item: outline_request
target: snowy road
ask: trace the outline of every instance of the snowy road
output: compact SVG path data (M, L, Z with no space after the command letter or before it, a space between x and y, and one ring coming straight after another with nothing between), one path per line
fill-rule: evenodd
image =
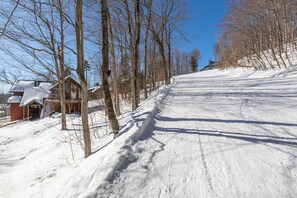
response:
M270 197L297 197L297 84L296 76L280 77L271 78L267 77L230 77L221 73L210 72L208 77L205 73L177 77L169 89L167 96L163 101L160 110L154 118L153 124L148 127L144 134L134 146L133 150L137 152L137 161L131 164L124 170L119 173L112 183L99 191L97 197Z

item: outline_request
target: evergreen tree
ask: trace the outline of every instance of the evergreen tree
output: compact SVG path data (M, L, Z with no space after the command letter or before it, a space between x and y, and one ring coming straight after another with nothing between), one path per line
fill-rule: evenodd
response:
M199 50L195 48L195 49L192 50L190 54L190 65L192 72L196 72L198 68L198 62L201 58L200 52Z

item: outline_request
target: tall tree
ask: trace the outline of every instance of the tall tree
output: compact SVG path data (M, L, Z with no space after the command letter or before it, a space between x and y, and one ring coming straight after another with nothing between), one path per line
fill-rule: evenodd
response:
M107 0L101 0L101 15L102 35L102 64L101 68L102 76L102 85L104 98L105 102L105 106L108 118L112 129L115 136L118 134L119 130L119 126L113 107L113 102L111 98L110 90L108 81L109 65L109 43L108 30L109 32L108 23L108 11Z
M127 26L129 37L130 44L129 48L131 60L131 84L132 106L132 110L134 110L138 107L139 103L139 92L138 83L139 63L139 50L141 34L141 8L140 10L141 5L140 0L134 0L134 6L132 1L132 5L131 7L128 1L129 0L124 0L127 16ZM134 18L133 20L132 16L134 12ZM130 11L133 10L133 12Z
M111 40L110 44L111 51L110 49L111 54L112 66L112 78L113 76L112 84L114 96L114 104L115 112L117 116L120 116L120 102L118 86L118 79L116 57L115 50L115 46L114 42L115 42L111 18L109 11L108 9L108 21L110 36L110 40Z
M22 51L12 51L8 46L1 46L0 48L17 62L20 63L21 67L34 74L47 80L54 80L49 78L53 74L58 83L60 95L62 130L66 129L66 113L65 90L65 73L64 71L66 66L65 61L65 49L71 49L65 45L65 36L64 32L66 28L65 19L65 2L62 0L49 0L45 1L39 0L24 3L17 1L17 4L19 9L25 17L15 17L14 19L10 18L11 22L10 30L3 33L4 38L14 43L22 49ZM32 65L32 61L30 59L27 63L22 56L21 57L18 53L24 54L34 60L37 64Z
M77 66L76 71L79 78L80 79L82 95L81 108L81 114L83 131L84 143L84 148L85 158L87 158L91 153L91 146L90 133L88 119L88 97L87 82L85 78L84 71L84 46L83 25L83 21L82 23L83 15L82 10L83 0L76 0L75 3L75 8L76 24L75 29L76 33L76 37L77 59Z
M148 96L147 89L147 76L148 58L148 46L149 32L151 24L152 10L152 4L153 0L148 0L147 5L147 11L148 15L147 17L145 34L144 45L144 72L143 70L144 76L143 81L144 93L144 97L146 100Z

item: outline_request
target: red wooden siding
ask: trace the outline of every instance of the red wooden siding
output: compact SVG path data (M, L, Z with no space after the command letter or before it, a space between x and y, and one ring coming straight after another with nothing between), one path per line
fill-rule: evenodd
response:
M23 119L23 109L25 109L24 115L26 116L27 115L27 111L25 107L20 107L19 104L11 104L10 109L11 121L13 121Z

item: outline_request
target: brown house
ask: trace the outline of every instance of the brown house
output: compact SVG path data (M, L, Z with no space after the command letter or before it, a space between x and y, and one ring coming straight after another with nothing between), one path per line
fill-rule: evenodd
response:
M95 86L88 89L88 92L89 100L95 100L102 99L103 97L103 92L102 87L98 85L99 86Z
M74 79L70 76L69 76L65 78L65 88L66 94L65 92L66 98L66 113L80 113L81 103L81 87L79 83ZM52 112L61 112L60 99L60 93L58 83L57 83L50 88L51 93L51 97L45 100L45 106L46 106L45 110L46 114L48 114Z
M13 95L8 99L7 103L10 104L10 109L11 121L19 120L24 119L30 119L43 118L49 116L52 112L61 112L60 103L60 97L59 93L58 84L53 85L49 82L35 81L17 80L9 91ZM81 88L79 83L75 81L72 77L69 76L65 78L66 98L67 113L80 113L80 106L81 98L80 94Z

